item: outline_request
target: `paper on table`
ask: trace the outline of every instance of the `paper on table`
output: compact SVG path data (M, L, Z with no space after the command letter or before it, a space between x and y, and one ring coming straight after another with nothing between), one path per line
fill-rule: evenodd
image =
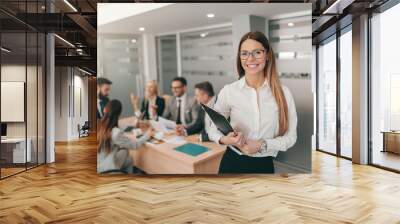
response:
M175 122L165 119L161 117L160 116L158 121L150 120L150 123L152 126L156 131L167 132L174 130L175 130L176 125Z
M150 123L153 128L158 132L164 132L168 131L164 124L163 124L160 122L152 120L150 120Z
M155 133L154 138L158 140L163 140L164 134L163 132L159 131Z
M173 137L166 139L163 140L168 143L175 144L179 145L184 144L186 143L186 139L185 141L184 137L180 136L173 136Z
M158 119L160 123L164 124L167 129L175 129L176 127L176 123L174 121L165 119L166 118L159 117L159 119Z

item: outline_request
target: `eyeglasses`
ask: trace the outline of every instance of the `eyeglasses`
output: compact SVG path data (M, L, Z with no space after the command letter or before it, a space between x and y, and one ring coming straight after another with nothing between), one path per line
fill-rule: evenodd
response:
M254 58L259 59L260 59L264 56L265 50L261 49L257 49L250 52L248 51L241 51L240 54L240 58L241 60L245 60L249 58L251 54Z
M171 89L179 89L183 88L183 85L179 86L171 86Z

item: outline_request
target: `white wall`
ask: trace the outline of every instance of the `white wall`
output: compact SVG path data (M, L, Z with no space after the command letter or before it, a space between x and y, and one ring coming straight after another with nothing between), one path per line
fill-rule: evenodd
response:
M19 122L7 122L7 137L11 138L15 137L19 138L27 136L31 141L32 158L36 159L31 160L36 162L37 153L38 153L39 163L44 163L45 144L44 139L45 132L44 128L45 124L44 105L44 95L45 93L43 80L44 76L40 67L33 66L22 64L3 64L1 67L1 82L24 82L26 85L26 107L24 103L23 104L19 112L24 114L26 111L26 120ZM0 109L9 113L13 113L12 108L4 107ZM21 90L20 94L24 94L24 90ZM8 96L2 94L2 98Z
M55 72L56 73L55 78L55 114L54 112L55 120L55 141L67 141L68 137L68 118L69 114L68 113L68 102L69 98L68 93L68 87L70 83L68 73L68 67L56 67Z
M55 137L55 141L67 141L79 138L78 137L78 124L83 125L85 121L88 121L88 78L83 76L83 73L76 69L69 67L56 67L55 100L55 122L56 128ZM81 114L79 110L79 104L81 107ZM81 102L79 102L79 93Z

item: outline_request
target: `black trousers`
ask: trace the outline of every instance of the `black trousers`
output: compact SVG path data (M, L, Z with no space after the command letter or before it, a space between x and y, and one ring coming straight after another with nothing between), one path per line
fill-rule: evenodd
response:
M274 173L274 168L273 157L269 156L270 157L252 157L245 155L239 155L233 151L228 147L224 154L220 164L219 173L221 174L228 173L232 174L239 173Z

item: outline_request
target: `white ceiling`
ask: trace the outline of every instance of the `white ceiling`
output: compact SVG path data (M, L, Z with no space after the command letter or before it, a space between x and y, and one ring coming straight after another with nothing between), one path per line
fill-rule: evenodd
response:
M156 9L141 12L140 8L136 8L134 15L128 16L122 19L118 19L103 25L98 24L98 33L127 34L133 34L146 33L157 34L166 33L190 29L197 27L204 27L224 23L230 23L233 17L240 15L250 15L261 16L270 19L272 18L287 17L298 15L311 15L311 4L305 3L292 3L288 4L282 3L181 3L166 5L160 8L154 7ZM112 3L108 3L103 5L102 14L110 13L108 10L115 12L118 11L117 7L124 7L124 4ZM134 3L135 7L148 8L150 4L158 4L156 3ZM206 16L208 13L212 13L216 16L211 19ZM144 32L139 31L139 27L146 27ZM99 10L98 18L103 17ZM108 9L107 5L113 6Z
M127 3L119 3L115 4L103 3L98 3L97 8L99 16L98 19L98 25L102 25L119 20L146 12L172 4L173 3L144 4L142 4L138 8L137 4ZM119 13L114 13L117 12Z

